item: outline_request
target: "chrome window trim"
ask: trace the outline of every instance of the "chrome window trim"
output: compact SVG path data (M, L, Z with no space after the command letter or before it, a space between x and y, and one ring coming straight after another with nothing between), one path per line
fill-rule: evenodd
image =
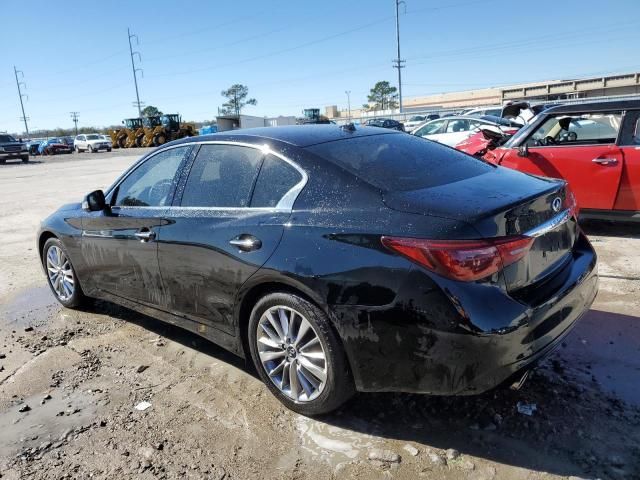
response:
M267 155L272 155L289 164L300 173L302 179L281 197L277 204L273 207L208 207L174 206L170 205L164 206L113 206L112 209L156 209L173 210L177 209L198 210L222 211L292 211L296 199L308 181L308 175L301 167L291 160L280 153L272 150L267 144L259 145L243 142L239 142L223 140L206 140L208 141L191 142L165 147L149 155L143 162L139 162L133 169L128 172L110 189L109 194L113 191L132 173L141 165L158 154L174 148L189 146L214 145L228 145L252 148L261 151L265 157Z
M525 236L532 237L536 238L544 235L552 231L567 222L571 217L571 212L568 208L547 221L532 229L528 231L523 234Z

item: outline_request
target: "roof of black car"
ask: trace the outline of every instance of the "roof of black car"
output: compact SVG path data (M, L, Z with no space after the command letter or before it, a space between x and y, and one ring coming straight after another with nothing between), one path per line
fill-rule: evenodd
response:
M382 134L401 134L401 132L382 128L357 126L351 130L335 125L316 124L312 125L297 125L274 127L267 127L251 128L220 132L213 134L203 135L186 139L185 142L192 142L226 140L240 141L244 139L267 138L291 144L300 147L305 147L321 143L357 137L361 137Z
M554 106L544 110L544 114L555 113L553 114L562 113L599 112L622 110L633 110L640 109L640 100L612 100L610 101L588 102Z

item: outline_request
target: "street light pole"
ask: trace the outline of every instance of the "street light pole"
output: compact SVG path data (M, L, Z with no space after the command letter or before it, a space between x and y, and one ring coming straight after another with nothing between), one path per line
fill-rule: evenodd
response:
M348 102L348 118L350 124L351 122L351 114L350 99L350 95L351 91L347 90L345 92L347 96Z

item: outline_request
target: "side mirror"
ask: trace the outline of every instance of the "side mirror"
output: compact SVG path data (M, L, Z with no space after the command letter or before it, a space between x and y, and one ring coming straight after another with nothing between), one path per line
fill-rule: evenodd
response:
M82 208L87 211L103 211L106 207L106 203L104 194L102 190L96 190L86 195L82 204Z
M528 145L525 143L521 145L518 150L518 156L521 157L527 157L529 156L529 152Z

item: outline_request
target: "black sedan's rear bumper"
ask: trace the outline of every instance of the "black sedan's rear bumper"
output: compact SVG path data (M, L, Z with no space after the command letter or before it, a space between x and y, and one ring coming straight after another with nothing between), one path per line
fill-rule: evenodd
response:
M460 395L477 394L494 388L546 355L567 335L580 317L590 308L598 289L596 254L585 236L581 234L576 243L572 256L559 272L533 293L512 296L492 285L472 284L458 291L444 283L435 287L418 268L412 271L393 305L388 308L335 308L336 326L345 345L358 391L402 391L443 395Z

